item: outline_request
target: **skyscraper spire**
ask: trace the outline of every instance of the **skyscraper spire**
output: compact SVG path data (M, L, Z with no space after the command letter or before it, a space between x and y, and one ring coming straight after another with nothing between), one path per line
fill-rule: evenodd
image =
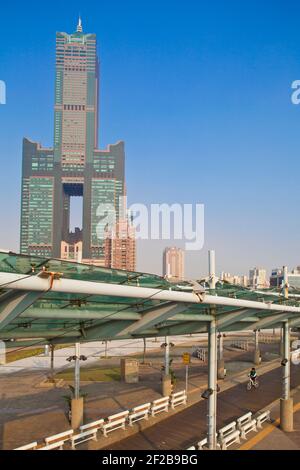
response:
M80 33L83 31L82 26L82 24L81 17L79 16L77 28L77 32L81 32Z

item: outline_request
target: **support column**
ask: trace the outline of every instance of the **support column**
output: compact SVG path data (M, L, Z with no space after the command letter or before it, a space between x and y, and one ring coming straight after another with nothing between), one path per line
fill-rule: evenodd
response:
M208 337L208 387L209 393L208 402L208 446L209 450L216 450L217 447L216 428L217 396L217 339L216 324L216 320L212 320L209 324ZM212 313L215 313L215 309L211 308Z
M83 421L83 397L80 397L80 343L75 343L75 354L76 358L75 363L75 380L74 386L75 390L74 397L71 402L71 423L72 429L78 429L82 425Z
M169 370L170 352L170 347L169 338L167 335L165 338L165 376L168 376L169 374Z
M5 365L6 363L6 348L5 343L4 341L0 341L0 365Z
M216 281L215 264L215 252L214 250L210 250L209 253L209 285L210 289L215 289L216 285Z
M162 378L162 395L165 396L169 396L172 392L172 383L170 373L170 345L169 338L167 335L165 338L165 365L164 374Z
M283 328L280 328L280 337L279 350L279 354L282 358L284 355L284 341Z
M54 352L55 346L54 344L50 344L50 381L53 382L54 382Z
M255 335L255 344L254 357L253 361L255 365L259 365L261 362L261 354L259 348L259 330L256 330L254 331Z
M143 338L143 357L142 364L145 364L146 354L146 338Z
M225 377L225 366L223 352L223 334L221 333L219 333L218 338L218 345L219 343L218 352L218 363L217 378L220 379L224 379Z
M293 432L293 398L291 398L290 393L290 334L289 321L285 321L283 325L283 338L284 352L282 364L283 375L282 376L283 381L282 386L282 397L280 401L280 428L285 432Z

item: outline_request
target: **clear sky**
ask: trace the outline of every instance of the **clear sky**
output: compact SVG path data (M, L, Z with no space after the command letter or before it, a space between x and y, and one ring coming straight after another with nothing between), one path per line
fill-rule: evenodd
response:
M260 265L270 269L287 263L291 268L300 263L299 173L300 169L300 107L291 104L291 83L300 77L300 2L276 0L226 1L170 0L50 1L29 1L23 2L6 2L1 5L0 52L0 80L5 80L7 87L7 105L0 105L0 247L18 250L22 137L26 136L52 147L53 122L55 31L74 32L79 12L82 17L84 31L97 33L101 66L100 147L121 139L126 141L126 171L129 202L160 203L205 203L205 246L201 253L188 253L186 270L188 277L206 273L207 250L213 247L217 251L217 269L245 274L251 266ZM160 273L162 243L143 243L138 250L138 269Z

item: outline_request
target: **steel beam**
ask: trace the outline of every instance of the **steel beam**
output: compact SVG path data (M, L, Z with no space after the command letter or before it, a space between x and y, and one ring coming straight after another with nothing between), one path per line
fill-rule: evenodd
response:
M190 293L165 289L166 290L123 285L66 279L53 279L52 292L70 293L92 295L103 295L119 297L139 298L175 302L202 304L221 306L227 306L278 312L282 312L282 306L269 302L252 301L219 296L215 296L207 294L196 295L195 293ZM24 279L22 275L7 273L0 273L0 284L4 284L10 282L10 287L17 290L38 291L42 292L50 288L50 280L34 275ZM285 306L284 309L286 313L294 313L300 315L300 307L289 306Z
M13 291L9 291L0 297L0 330L4 329L11 322L18 317L29 307L42 295L41 292L31 292Z
M189 307L185 303L181 304L171 303L149 310L147 313L144 313L141 319L135 322L131 325L127 325L125 329L116 335L136 335L160 323L165 321L171 317L186 310Z

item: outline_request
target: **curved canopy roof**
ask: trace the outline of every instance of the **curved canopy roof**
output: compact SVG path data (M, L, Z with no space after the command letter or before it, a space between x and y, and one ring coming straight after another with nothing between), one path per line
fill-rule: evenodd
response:
M19 255L9 252L0 252L0 340L6 341L8 346L53 343L67 343L131 338L189 334L207 331L208 322L216 318L218 331L234 331L273 328L288 320L291 327L300 326L300 292L293 291L291 296L287 300L279 291L271 290L256 291L224 283L217 283L216 289L210 290L205 283L186 282L178 284L171 283L159 276L143 273L122 271L59 260Z

